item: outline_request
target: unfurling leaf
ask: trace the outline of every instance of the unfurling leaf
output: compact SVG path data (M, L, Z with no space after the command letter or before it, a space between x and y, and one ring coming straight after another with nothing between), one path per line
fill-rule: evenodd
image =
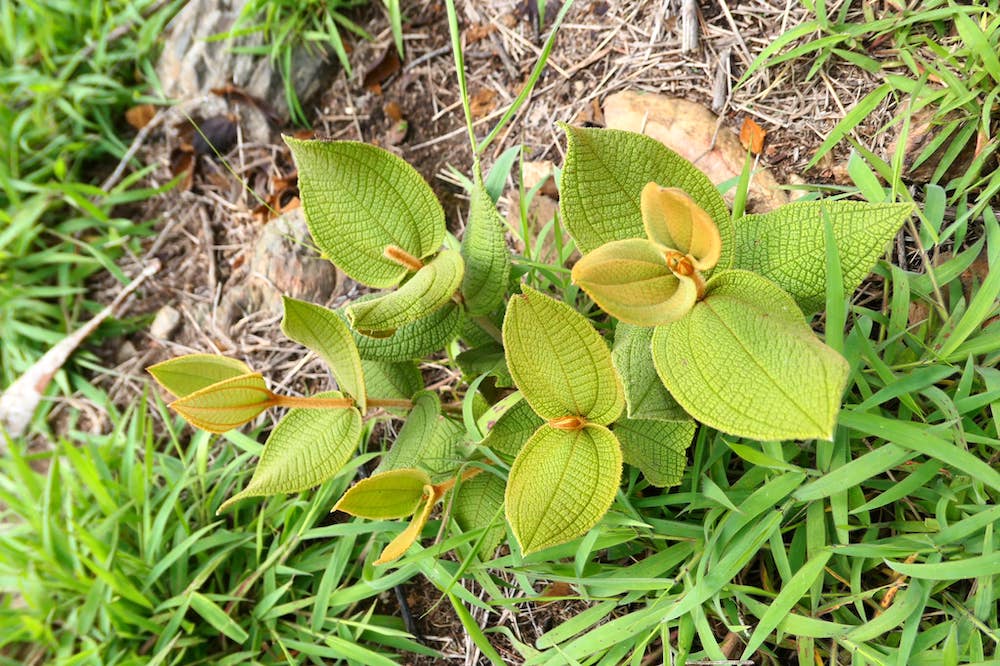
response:
M170 406L194 426L213 433L222 433L249 422L273 404L274 395L267 387L262 375L258 373L250 373L221 381L191 393L173 402Z
M794 297L801 308L809 315L824 307L827 281L825 257L825 216L830 221L841 260L845 297L850 296L872 269L888 244L914 210L911 204L873 204L849 201L795 202L763 215L748 215L740 219L736 227L736 267L758 273L771 280Z
M445 348L457 335L464 318L460 307L454 303L449 303L427 316L400 327L389 337L377 338L355 333L355 341L362 359L392 362L402 362L420 358ZM356 303L363 302L359 299Z
M302 141L285 136L299 170L299 187L304 211L312 237L324 254L353 279L373 287L384 288L398 284L409 271L406 267L386 256L385 249L393 245L420 260L437 251L442 244L445 232L444 212L432 190L416 170L399 157L372 145L354 142Z
M404 468L419 468L427 471L434 483L445 477L452 476L462 461L459 449L465 433L465 428L458 423L441 415L440 402L436 394L429 391L419 391L413 398L413 406L395 441L376 470L378 472Z
M675 275L668 266L662 250L654 243L645 239L629 239L607 243L585 255L577 262L572 271L572 280L588 294L602 310L623 321L640 326L653 326L677 320L690 311L697 299L697 284L689 277Z
M541 426L525 445L511 467L505 495L506 515L523 553L528 554L569 541L585 533L596 524L611 506L620 483L622 464L621 448L615 436L605 427L592 424L571 431L555 429L546 424Z
M695 269L707 271L715 267L721 255L722 243L718 228L709 214L681 189L670 187L662 187L651 181L643 189L641 195L641 207L643 223L648 239L658 244L692 257Z
M616 328L612 357L614 364L623 382L628 418L636 419L672 421L689 420L688 415L670 395L657 374L653 364L651 346L654 328L636 326L620 322Z
M451 513L464 533L479 529L486 529L478 551L481 557L488 558L498 546L504 535L505 529L503 523L501 510L504 503L505 481L500 477L485 473L481 473L476 476L461 482L454 496Z
M340 390L355 399L362 413L366 411L366 386L359 353L353 337L345 322L336 312L317 305L284 296L284 315L281 326L286 336L318 354L328 365Z
M461 250L466 265L466 269L461 288L467 310L472 315L485 315L495 310L503 301L507 288L511 264L511 257L505 240L504 223L490 197L481 182L475 182L471 193L469 217L462 241Z
M517 386L533 409L545 420L571 415L581 416L593 423L609 424L619 416L624 406L623 388L612 363L610 351L602 338L582 315L566 304L555 300L523 285L523 293L510 299L502 331L508 367Z
M245 489L229 499L220 507L219 512L247 497L299 492L318 485L335 476L348 461L357 448L361 433L362 419L358 409L298 409L291 409L271 431L251 480ZM341 398L341 392L332 391L319 394L320 398Z
M208 354L191 354L172 359L150 366L147 370L160 385L175 396L181 398L221 381L253 373L252 369L241 361L223 356Z
M372 519L395 519L407 517L414 513L432 485L430 477L424 471L416 469L399 469L377 474L358 482L345 493L333 508L333 511L340 510L357 517Z
M792 298L769 280L748 271L730 271L718 274L708 283L707 294L684 319L657 328L651 341L656 370L673 397L694 418L722 432L760 440L832 438L842 394L849 369L846 360L815 337Z
M650 484L659 487L666 487L680 483L687 461L685 453L692 440L696 427L694 421L689 418L687 420L672 422L648 420L621 419L615 423L614 432L622 447L623 458L626 463L639 468L643 475Z
M385 547L379 557L373 564L377 565L385 564L399 558L417 541L429 517L435 503L435 495L432 487L427 485L422 505L415 511L410 524Z
M520 391L506 397L488 410L480 420L480 428L487 433L481 444L497 453L513 458L519 453L525 443L544 422L524 399Z
M463 260L458 252L451 250L444 250L431 261L425 265L403 285L394 291L376 298L355 303L346 308L345 312L354 329L364 334L371 332L392 334L400 327L428 316L449 303L461 284L464 270Z

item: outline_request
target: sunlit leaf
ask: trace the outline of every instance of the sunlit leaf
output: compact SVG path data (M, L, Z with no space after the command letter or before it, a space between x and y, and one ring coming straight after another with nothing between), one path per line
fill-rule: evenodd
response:
M722 243L718 228L709 214L681 189L674 187L662 187L651 181L644 187L641 194L641 207L643 223L648 239L663 246L677 250L694 258L696 269L705 271L715 267L721 255Z
M333 511L340 510L357 517L372 519L396 519L411 515L416 511L426 494L426 489L431 486L431 480L425 471L414 469L399 469L376 474L358 482L345 493L333 508Z
M210 354L191 354L175 358L150 366L147 370L162 387L177 397L181 398L221 381L252 373L252 369L241 361L223 356Z
M462 239L461 252L467 266L461 288L467 310L471 315L485 315L495 310L503 301L507 288L511 264L511 256L505 240L504 223L493 202L480 181L473 186L470 201L469 219Z
M273 404L274 395L267 387L264 379L260 373L250 373L221 381L187 395L173 402L170 406L194 426L213 433L222 433L249 422Z

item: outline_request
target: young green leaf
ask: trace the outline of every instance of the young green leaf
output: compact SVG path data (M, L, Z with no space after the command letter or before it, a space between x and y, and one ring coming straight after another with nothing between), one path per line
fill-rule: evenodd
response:
M435 504L433 488L428 486L425 490L424 500L422 504L415 512L407 528L395 537L383 550L379 557L373 564L378 565L385 564L399 558L418 540Z
M362 413L366 411L366 389L361 360L353 337L347 325L336 312L317 305L283 296L284 314L281 326L284 335L318 354L328 365L341 391L355 398Z
M245 489L229 499L220 507L219 512L247 497L299 492L318 485L331 478L347 463L359 442L363 417L354 407L343 409L291 409L271 431L251 480ZM320 394L316 397L341 398L341 392L332 391Z
M462 425L441 415L440 401L435 393L428 391L420 391L413 397L413 406L395 441L383 458L376 471L380 472L405 468L418 468L428 471L433 482L452 475L462 461L459 450L465 431Z
M715 222L721 238L721 255L717 266L722 270L732 264L733 224L724 201L716 188L706 176L689 162L652 138L620 130L575 128L563 126L567 133L568 145L561 181L560 203L563 221L582 252L590 252L605 243L617 240L646 237L641 210L641 193L650 181L662 187L677 187L692 198Z
M657 328L651 343L656 370L673 397L689 414L707 425L727 433L760 440L832 438L842 394L849 369L846 360L815 337L792 298L767 279L747 271L727 271L709 280L707 296L683 319Z
M690 277L677 276L669 268L661 248L651 241L637 238L607 243L584 255L572 268L572 281L583 289L602 310L623 321L640 326L653 326L678 320L690 310L697 298L697 285Z
M224 380L189 394L173 402L170 406L194 426L213 433L222 433L249 422L273 404L274 395L267 387L264 379L260 373L250 373Z
M524 555L566 542L585 533L596 524L611 506L619 486L622 466L622 455L619 443L613 434L603 426L589 424L578 430L560 430L545 424L525 444L511 468L505 494L506 515Z
M690 419L683 421L671 422L647 420L636 420L625 418L615 422L614 433L621 445L624 461L640 469L648 482L656 487L667 487L680 483L687 461L685 453L692 440L695 430L695 422Z
M452 515L464 533L479 529L487 529L478 551L481 557L488 558L499 545L504 535L505 530L502 519L498 519L504 503L505 482L502 478L486 473L480 473L474 477L461 482L454 496L452 507Z
M503 400L507 403L501 413L497 414L496 405L485 415L486 419L483 430L488 432L481 443L493 451L511 458L516 457L526 442L538 429L545 422L534 411L520 393L515 393ZM510 398L517 398L513 402Z
M383 288L395 285L409 272L409 268L386 256L386 248L395 247L418 259L423 259L439 249L445 234L444 213L432 190L417 171L400 158L375 146L354 142L301 141L287 136L283 138L290 147L299 172L299 187L304 211L313 239L324 254L353 279L373 287Z
M393 334L397 328L428 316L449 303L461 284L464 271L464 265L461 255L453 250L443 250L398 289L382 296L361 302L356 302L346 308L345 312L354 329L362 333L372 332Z
M399 469L376 474L358 482L345 493L331 511L341 510L353 516L370 519L394 519L403 518L414 513L427 493L427 489L432 487L431 480L425 471L415 469Z
M461 308L456 303L450 303L425 317L399 327L391 336L383 338L375 338L357 333L353 334L362 359L392 362L402 362L420 358L445 348L457 335L464 318Z
M477 181L472 189L468 222L462 239L461 252L466 264L466 269L461 288L467 310L472 315L485 315L495 310L503 301L506 292L511 265L511 256L505 240L504 222L497 211L493 201L481 182Z
M171 359L148 367L147 370L163 388L177 397L181 398L221 381L252 373L252 369L241 361L223 356L210 354L190 354Z
M845 297L849 297L870 272L913 209L911 204L875 204L847 201L815 201L789 204L763 215L746 215L736 226L736 267L758 273L768 278L793 296L805 313L812 314L824 306L827 280L825 258L824 215L830 220L842 266Z
M574 415L602 425L612 423L620 414L624 405L623 389L611 360L611 353L603 339L584 317L569 306L523 285L523 293L510 299L504 321L502 332L509 370L522 394L539 416L545 419Z
M657 374L653 363L651 347L654 328L637 326L622 322L617 325L612 356L614 364L623 382L628 418L635 419L673 421L688 420L688 415L669 393Z
M718 228L708 213L699 206L682 189L671 187L662 187L652 182L646 185L641 194L641 207L643 223L648 239L658 244L678 251L695 259L694 267L705 272L715 267L721 255L721 240Z

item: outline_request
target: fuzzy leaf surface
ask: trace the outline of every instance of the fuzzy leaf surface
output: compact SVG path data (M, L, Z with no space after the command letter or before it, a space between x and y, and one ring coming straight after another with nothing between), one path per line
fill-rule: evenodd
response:
M286 336L311 350L324 359L335 379L340 390L356 400L362 413L366 410L366 386L360 356L351 331L340 316L335 312L324 307L284 296L284 315L281 326Z
M413 397L413 406L395 441L377 468L378 472L407 468L419 468L427 471L433 481L450 476L461 463L459 448L465 433L463 426L441 415L441 406L436 394L429 391L420 391Z
M252 369L244 363L236 359L212 354L190 354L171 359L146 368L160 386L177 397L181 398L221 381L252 373Z
M393 362L361 360L367 391L371 399L411 399L416 392L423 388L423 379L418 367L413 361ZM390 412L395 414L398 410L390 408ZM405 416L406 410L402 410L401 414Z
M389 246L395 246L420 259L434 253L442 244L445 232L444 212L431 188L416 170L399 157L372 145L355 142L302 141L286 136L285 141L290 147L298 169L298 180L303 209L313 239L324 254L353 279L372 287L385 288L396 284L408 273L406 268L384 256L383 252Z
M272 404L273 394L267 387L263 376L259 373L250 373L221 381L199 390L175 401L169 405L194 426L213 433L222 433L245 424L260 414Z
M546 420L574 414L597 424L609 424L619 416L624 406L624 393L611 359L611 353L603 339L584 317L569 306L524 285L522 294L513 297L509 302L502 331L508 367L517 386L537 414Z
M348 306L345 311L353 328L360 332L391 333L401 326L411 323L427 316L449 303L461 284L465 265L460 254L452 250L444 250L414 274L409 280L396 290L384 295Z
M220 507L220 512L237 501L247 497L299 492L318 485L333 477L348 461L357 448L361 434L362 420L360 412L353 407L345 409L291 409L271 431L252 477L246 488L232 497ZM323 398L343 398L340 392L332 391L319 394Z
M641 210L641 193L648 183L653 182L663 187L676 187L687 193L714 221L720 233L722 253L717 266L721 269L731 266L733 253L733 224L724 200L710 180L691 163L650 137L620 130L565 127L568 139L567 153L561 179L560 204L563 221L582 252L590 252L605 243L617 240L646 237Z
M462 239L461 252L466 264L466 269L461 288L467 310L472 315L485 315L495 310L504 300L511 267L511 255L505 240L504 223L483 184L477 181L471 193L469 219Z
M683 320L657 327L651 343L656 370L673 397L694 418L724 433L761 440L832 438L849 367L845 359L816 338L793 299L771 281L748 271L728 271L713 278L708 285L707 294Z
M745 216L736 223L736 267L758 273L768 278L792 295L808 315L820 310L825 306L826 273L824 227L824 215L830 219L842 268L845 296L850 296L870 272L913 209L910 204L875 204L847 201L819 201L788 204L766 214Z
M362 359L395 362L409 361L423 357L445 348L457 335L464 317L460 307L454 303L450 303L425 317L399 327L391 336L383 338L374 338L354 332L354 338Z
M696 426L693 420L671 422L625 418L615 422L614 433L621 444L624 462L640 469L648 482L656 487L665 487L679 484L687 464L686 451L693 438Z
M502 517L494 522L501 515L504 499L505 484L503 479L488 473L482 473L461 483L454 497L451 513L464 533L479 529L488 529L478 551L481 557L488 558L499 545L505 533Z
M403 518L414 514L432 483L426 472L416 469L399 469L376 474L360 481L350 488L333 507L333 511L340 510L357 517L379 520Z
M493 406L480 421L487 433L481 444L495 452L512 458L516 457L525 444L544 422L534 411L520 393L514 393Z
M612 358L623 383L626 401L628 418L634 419L671 421L688 420L688 415L669 393L657 374L653 363L651 347L654 329L620 322L616 328Z
M611 506L620 483L623 458L619 442L606 427L590 424L576 431L558 430L545 423L527 442L512 465L505 494L506 515L523 553L527 554L567 542L585 533L596 524Z

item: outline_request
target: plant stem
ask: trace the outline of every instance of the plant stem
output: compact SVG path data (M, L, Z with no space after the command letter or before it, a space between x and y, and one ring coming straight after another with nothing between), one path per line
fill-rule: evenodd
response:
M413 402L408 399L376 399L368 398L367 403L368 407L375 408L396 408L409 409L413 407Z
M271 405L276 406L294 408L306 408L323 409L348 408L352 407L356 404L352 398L322 398L279 395L275 394Z

